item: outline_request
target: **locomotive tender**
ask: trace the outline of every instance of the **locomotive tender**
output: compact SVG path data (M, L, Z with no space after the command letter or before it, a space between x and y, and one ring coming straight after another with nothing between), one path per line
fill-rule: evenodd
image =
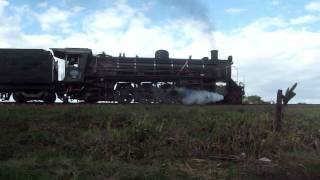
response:
M70 99L83 101L91 103L102 101L125 103L181 103L181 95L177 89L178 88L215 92L224 96L222 103L231 104L241 104L244 93L244 89L242 85L238 85L231 77L232 63L233 65L232 56L229 56L227 60L218 60L218 50L211 50L211 58L193 59L190 57L186 59L169 58L169 52L164 50L158 50L153 58L127 57L122 53L117 57L113 57L104 53L94 55L91 49L83 48L52 48L51 51L40 49L0 49L0 96L2 100L9 100L11 95L16 102L23 103L32 100L39 100L49 103L54 103L57 97L67 103ZM64 64L61 68L55 58L60 59ZM57 78L60 74L65 75L61 79Z

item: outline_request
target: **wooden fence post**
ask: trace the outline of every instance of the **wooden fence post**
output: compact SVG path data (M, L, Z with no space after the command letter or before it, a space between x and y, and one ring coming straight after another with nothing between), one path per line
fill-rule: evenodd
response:
M283 109L294 96L295 98L296 93L294 91L297 86L297 83L295 83L292 87L287 89L285 95L282 94L282 90L278 90L277 95L277 100L276 107L275 118L273 123L274 129L274 131L279 132L282 130L282 123L283 113Z
M281 131L282 127L282 116L283 104L282 106L283 99L282 90L278 90L277 95L276 112L274 122L274 130L277 132Z

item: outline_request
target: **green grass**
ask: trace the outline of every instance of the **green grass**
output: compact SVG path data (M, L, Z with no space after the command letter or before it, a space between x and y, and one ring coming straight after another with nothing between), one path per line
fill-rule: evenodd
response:
M274 133L272 129L273 113L274 107L269 105L263 106L186 106L164 105L61 105L57 106L51 105L1 105L0 112L0 179L138 179L311 179L320 178L320 106L291 106L285 111L284 130L280 133ZM231 155L242 157L242 161L220 161L209 157ZM262 157L272 159L272 163L266 164L256 160ZM239 154L245 154L244 158Z

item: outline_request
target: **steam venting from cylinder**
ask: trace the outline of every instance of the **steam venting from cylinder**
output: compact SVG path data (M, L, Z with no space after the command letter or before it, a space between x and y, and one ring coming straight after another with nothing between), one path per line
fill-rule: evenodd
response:
M223 100L224 98L223 96L217 93L207 91L203 90L195 90L184 88L175 88L176 91L182 96L182 100L183 104L191 105L192 104L196 104L200 105L212 103L215 103Z

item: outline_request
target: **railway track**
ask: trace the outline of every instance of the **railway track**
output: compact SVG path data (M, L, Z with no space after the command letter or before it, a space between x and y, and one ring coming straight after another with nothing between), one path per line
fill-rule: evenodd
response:
M271 106L275 106L275 104L247 104L238 105L218 104L220 103L214 104L201 104L203 105L195 104L190 105L180 104L171 104L151 103L147 104L137 103L131 103L123 104L115 102L101 102L95 103L75 102L65 103L59 102L51 104L40 102L32 102L22 103L10 102L6 102L0 101L0 106L27 106L31 105L48 106L70 106L89 105L106 105L111 106L109 105L116 106L124 105L128 106L145 105L157 106L156 105L176 106L224 106L236 107L238 106L245 107L260 106L258 107L267 106L265 107ZM315 107L320 106L320 104L290 104L287 106L292 107Z

